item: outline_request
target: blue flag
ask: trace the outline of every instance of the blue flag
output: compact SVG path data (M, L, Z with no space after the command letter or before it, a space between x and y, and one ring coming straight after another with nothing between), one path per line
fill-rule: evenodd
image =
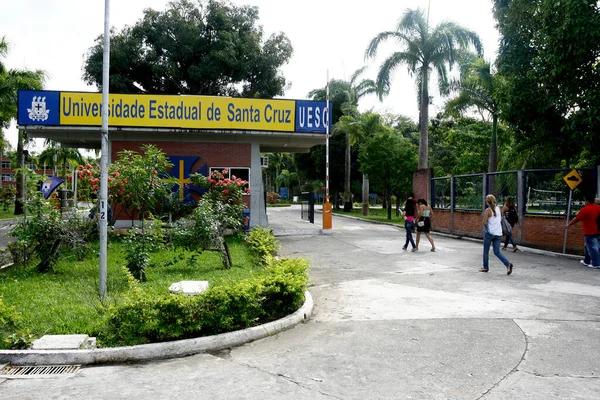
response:
M56 177L50 177L45 180L44 181L41 188L41 192L44 194L44 198L47 199L51 194L58 186L64 182L64 180Z

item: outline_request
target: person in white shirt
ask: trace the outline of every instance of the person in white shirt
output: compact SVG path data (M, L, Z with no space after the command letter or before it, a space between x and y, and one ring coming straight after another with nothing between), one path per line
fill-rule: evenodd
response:
M489 272L489 253L490 245L492 245L494 254L500 259L507 269L507 275L511 274L513 270L513 264L501 253L500 248L501 241L502 239L501 212L500 208L496 205L496 198L492 195L487 195L485 200L488 207L484 210L482 223L484 231L483 267L478 271L483 272Z

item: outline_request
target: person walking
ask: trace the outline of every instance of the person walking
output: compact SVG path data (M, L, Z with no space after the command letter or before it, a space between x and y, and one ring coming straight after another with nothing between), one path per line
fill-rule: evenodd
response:
M406 201L403 213L405 222L406 238L405 244L402 249L406 251L409 243L412 245L412 249L417 248L413 239L412 233L415 226L415 215L416 203L414 199L414 194L410 193L408 198Z
M519 222L518 215L514 201L509 195L506 199L506 202L501 211L501 215L505 218L510 225L511 231L505 234L505 241L502 250L506 250L509 243L511 243L513 248L513 252L517 252L518 248L514 240L512 232L514 228L515 224Z
M582 226L584 238L585 246L590 258L590 262L587 266L591 268L600 269L600 253L599 244L600 230L598 224L600 216L600 206L594 203L594 195L586 195L585 200L585 205L578 213L575 218L568 223L567 228L579 222L582 222Z
M500 245L502 237L501 216L501 210L496 204L496 197L490 194L486 196L485 200L488 207L484 210L482 225L484 229L483 267L478 272L489 272L489 254L490 244L493 248L494 255L507 267L507 275L511 275L513 271L513 264L500 252Z
M413 252L418 251L421 233L425 233L425 235L428 239L432 247L430 251L435 252L436 250L435 245L433 239L430 234L431 226L431 220L433 216L433 212L432 208L428 205L426 199L419 199L417 202L418 206L417 221L417 229L416 246L412 250Z
M581 262L580 263L588 267L591 265L591 260L590 255L585 244L585 240L584 243L584 259L579 261ZM596 197L598 198L595 198L595 204L600 205L600 198ZM600 237L599 239L599 248L600 246Z

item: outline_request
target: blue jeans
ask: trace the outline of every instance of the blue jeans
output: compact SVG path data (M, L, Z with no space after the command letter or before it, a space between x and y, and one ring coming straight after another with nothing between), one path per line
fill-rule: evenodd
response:
M484 240L483 263L483 269L489 269L489 255L490 243L493 247L493 251L495 256L499 258L507 268L510 263L507 258L502 254L500 250L500 246L502 238L501 236L495 236L490 234L486 232L484 235Z
M415 243L413 239L412 233L415 225L414 221L405 221L406 237L406 241L404 247L405 248L407 248L410 241L412 248L416 247Z
M586 248L591 260L591 264L594 266L600 267L600 257L599 240L598 235L584 235L584 239Z

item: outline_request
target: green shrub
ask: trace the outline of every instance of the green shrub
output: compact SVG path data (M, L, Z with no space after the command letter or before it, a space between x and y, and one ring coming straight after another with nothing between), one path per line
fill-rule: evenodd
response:
M13 339L12 337L21 326L22 316L16 309L16 307L5 304L2 297L0 295L0 348L7 348L5 347L13 348Z
M256 227L251 230L246 239L247 243L251 249L258 257L262 265L266 265L270 256L275 256L280 246L278 242L273 235L272 230L260 227Z
M304 293L308 280L308 261L301 259L288 259L276 260L272 259L265 269L265 274L248 280L229 285L211 287L205 292L197 296L176 295L154 296L143 293L135 283L130 283L131 296L126 303L110 307L106 328L99 338L103 345L129 345L183 339L216 334L242 329L285 316L298 309L304 300Z

